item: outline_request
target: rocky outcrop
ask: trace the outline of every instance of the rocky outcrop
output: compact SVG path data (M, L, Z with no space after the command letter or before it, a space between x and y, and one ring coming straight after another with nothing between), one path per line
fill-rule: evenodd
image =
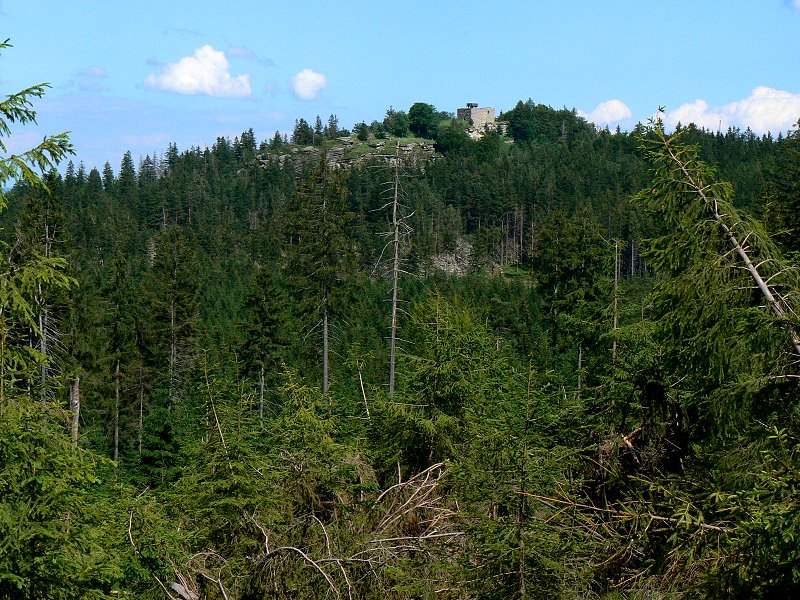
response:
M463 276L468 272L472 253L472 246L467 240L461 239L458 242L454 251L435 255L430 258L431 264L434 268L442 271L449 275Z
M428 141L404 143L397 147L392 141L372 140L366 144L360 144L351 138L339 138L340 144L326 149L313 146L298 147L292 146L284 151L265 154L258 157L259 162L264 166L275 163L284 168L289 167L300 170L309 165L317 164L321 159L323 152L329 165L338 168L349 168L377 160L383 160L393 166L398 157L402 164L422 167L436 156L433 142Z

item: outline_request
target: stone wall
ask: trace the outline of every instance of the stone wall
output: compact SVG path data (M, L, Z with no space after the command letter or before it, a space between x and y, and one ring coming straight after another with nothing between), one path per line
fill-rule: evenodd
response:
M469 105L465 108L458 108L456 114L458 119L467 121L471 124L468 133L472 139L480 138L486 131L491 131L497 129L496 118L496 110L492 107L478 107L474 105Z

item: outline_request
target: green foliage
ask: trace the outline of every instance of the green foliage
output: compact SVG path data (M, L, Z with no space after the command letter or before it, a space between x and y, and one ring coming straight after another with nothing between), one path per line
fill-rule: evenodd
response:
M0 597L53 598L110 598L113 584L121 575L119 562L107 545L106 535L120 535L121 531L110 531L121 523L104 523L105 516L98 491L101 469L108 465L90 451L72 447L71 439L60 428L65 415L59 410L21 396L11 400L6 399L0 407L0 574Z
M167 407L180 395L194 362L195 346L197 335L197 320L198 302L202 281L198 276L199 268L194 249L189 243L183 230L174 226L165 229L154 241L154 255L148 275L147 287L149 291L149 336L152 352L159 366L167 366L166 378L162 386L168 393Z
M800 507L797 500L800 489L800 443L785 429L774 428L767 449L763 450L760 467L755 474L755 484L729 500L741 516L733 533L729 560L722 563L715 579L720 595L737 598L767 598L785 594L793 595L800 591L800 552L798 542L800 534Z
M363 142L368 140L369 136L369 128L364 121L355 125L353 130L358 140Z
M456 120L452 120L446 125L440 125L436 137L435 147L437 151L445 154L452 153L456 154L461 153L466 153L470 148L472 143L468 135L461 125Z
M286 270L293 295L294 307L307 332L318 330L321 338L317 351L322 358L322 388L325 393L328 388L329 347L331 319L342 314L346 304L345 282L352 277L357 248L350 234L352 216L347 205L348 192L340 173L331 169L324 155L303 185L296 189L292 199L288 242L285 247Z
M439 118L439 114L433 105L420 102L412 104L408 112L409 124L410 131L416 135L425 138L433 138L437 133Z
M75 281L63 272L66 265L64 259L56 257L46 258L38 254L22 258L15 264L8 261L7 246L0 241L0 403L12 393L15 387L33 380L40 367L48 362L48 357L30 345L29 331L39 332L39 327L34 299L42 286L65 289Z
M470 407L465 435L465 454L452 471L453 490L466 508L458 517L466 532L467 551L460 566L467 588L482 598L558 597L567 580L572 591L582 590L588 578L587 563L580 554L587 550L580 535L566 527L548 525L549 520L557 516L552 504L540 501L558 495L567 470L578 466L571 449L558 443L553 434L553 425L563 418L553 404L553 390L547 377L531 369L526 376L512 367L505 357L498 356L498 378L492 385L495 391ZM572 564L571 573L565 566Z
M596 473L587 472L594 485L584 506L566 500L592 528L604 524L608 548L634 538L640 550L634 555L619 550L602 563L598 576L657 594L689 589L706 597L771 597L775 590L790 590L797 586L797 561L794 540L793 482L796 459L792 431L796 430L796 367L793 353L795 318L790 306L797 283L769 238L749 217L739 214L733 206L731 185L719 182L715 170L699 159L699 147L681 144L682 131L668 137L657 121L645 134L641 142L653 166L653 182L636 197L664 222L664 234L650 242L647 258L660 275L652 296L655 322L626 325L616 334L618 357L599 397L610 403L623 436L609 436L596 453ZM765 440L764 425L784 422L788 428Z
M255 272L248 295L245 301L246 320L244 324L242 354L246 366L256 380L259 387L259 414L263 418L264 413L265 391L267 387L272 387L277 377L280 363L279 352L286 344L283 328L286 312L283 298L279 295L275 280L275 275L262 267Z
M800 123L798 126L783 139L774 168L774 175L761 199L761 218L774 240L786 250L797 254L800 250L800 242L798 242L797 224L800 220Z
M573 139L582 132L594 127L579 117L576 112L563 109L556 111L542 104L536 104L530 99L525 102L519 101L512 110L500 116L507 121L510 132L515 141L531 143L554 142L566 143Z
M643 143L655 167L652 186L640 193L636 198L663 219L666 233L652 240L647 255L650 262L665 278L655 289L654 304L660 332L668 342L666 359L669 366L694 378L699 402L714 402L716 410L706 415L714 421L724 412L728 425L744 426L756 409L763 417L770 409L769 396L759 398L758 390L772 378L786 373L788 349L796 327L796 320L786 300L791 301L790 291L797 289L796 274L785 266L773 243L754 220L738 213L733 206L731 184L716 181L716 171L699 159L699 148L680 144L681 132L669 138L657 123ZM779 301L770 305L765 296L765 290L774 290ZM768 282L758 289L757 277ZM777 316L775 310L781 310L786 315ZM744 422L733 421L739 415Z
M409 131L409 127L410 123L408 114L404 111L397 111L390 107L387 111L382 123L384 132L397 137L404 137Z
M656 170L648 174L634 135L597 129L570 112L525 102L505 114L516 144L491 133L472 143L462 123L422 102L353 130L360 140L415 134L439 137L434 160L411 154L399 165L413 233L400 250L406 266L397 393L385 395L387 281L379 269L386 230L386 171L384 162L341 168L337 157L353 158L367 147L337 148L338 120L297 121L292 141L325 149L263 160L286 142L279 135L258 145L252 130L183 152L171 143L163 157L122 157L119 173L73 166L46 181L52 195L28 184L15 186L1 220L7 236L20 231L15 252L6 244L0 277L1 406L13 417L9 428L1 415L2 467L2 527L27 514L30 533L46 530L55 563L40 560L13 535L0 538L0 560L13 597L34 574L52 597L100 597L111 592L158 599L177 582L201 598L324 597L590 597L682 593L767 596L796 587L796 371L792 349L793 312L770 313L696 184L710 192L732 231L789 308L797 284L765 234L741 211L775 179L762 215L771 229L791 230L793 154L768 171L782 143L735 131L718 135L687 126L674 141L642 128ZM64 298L64 351L52 355L53 366L82 374L81 444L119 459L113 470L86 450L72 449L57 422L37 415L55 408L30 404L29 392L45 360L35 343L43 292ZM65 263L40 250L44 215L64 233L60 243L82 288L68 297ZM38 465L46 454L53 466L34 475L59 494L18 500L32 493L24 465ZM4 105L6 125L33 118L24 102ZM317 375L320 355L337 366L332 386ZM616 246L621 281L610 286ZM690 176L676 168L665 147L674 150ZM53 399L62 402L67 391L54 380ZM132 487L98 483L116 476ZM45 519L23 512L41 505ZM717 173L732 181L732 189L717 183ZM422 138L392 137L402 144Z
M24 181L32 186L42 185L40 174L54 168L64 158L74 152L67 133L46 136L40 144L20 154L7 155L8 149L2 138L8 137L11 132L11 124L21 124L36 123L36 113L33 109L33 99L42 97L49 86L47 83L41 83L8 95L0 104L0 178L0 212L6 207L6 197L3 189L9 181ZM0 43L0 50L11 47L8 39Z
M283 494L284 506L297 517L312 514L326 521L335 517L337 500L342 501L349 495L351 486L357 477L356 462L349 454L348 448L336 440L336 425L332 418L325 414L325 400L319 389L306 386L291 373L287 373L284 388L284 410L271 428L270 435L273 441L270 445L274 454L273 467L277 472Z
M66 289L74 281L64 274L65 260L53 257L39 248L33 248L17 258L10 257L7 245L0 240L0 406L4 402L8 391L21 381L31 381L36 370L46 363L48 357L25 342L25 329L33 330L37 335L41 333L36 317L35 299L37 292L41 297L41 286ZM0 104L0 206L0 213L8 206L4 189L9 181L21 181L33 188L48 190L40 174L55 168L58 162L74 151L66 133L46 137L39 145L20 154L6 155L8 149L2 139L10 135L12 124L24 124L37 122L32 99L42 97L49 84L39 84L9 95ZM9 40L0 43L0 50L10 47Z
M378 406L378 435L384 446L381 452L392 452L384 459L388 466L397 461L416 472L442 460L454 459L460 456L467 412L502 385L501 366L492 335L474 321L466 308L452 304L442 297L437 295L413 307L408 328L413 350L402 351L398 358L398 369L404 376L397 395Z
M302 145L310 145L314 143L314 131L305 119L301 118L296 121L291 140L293 144Z

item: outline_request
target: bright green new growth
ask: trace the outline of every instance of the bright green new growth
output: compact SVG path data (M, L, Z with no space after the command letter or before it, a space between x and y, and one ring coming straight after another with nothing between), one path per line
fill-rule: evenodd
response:
M36 113L33 109L32 98L42 98L50 84L42 83L27 88L17 93L10 95L0 103L0 150L3 154L0 158L0 211L6 206L6 200L1 188L9 181L24 181L33 186L44 186L40 174L53 168L69 154L74 154L73 147L69 140L69 132L44 137L42 142L33 148L19 154L8 154L8 148L3 139L11 135L10 125L16 123L23 125L36 122ZM0 49L12 47L8 39L0 43Z
M62 427L67 414L55 405L33 399L32 386L37 369L51 358L32 346L32 336L42 335L36 315L41 311L41 294L44 287L69 288L75 281L65 274L66 260L42 255L33 249L12 253L7 243L0 244L0 597L55 598L104 598L113 581L122 577L118 564L101 541L115 535L107 527L108 519L95 494L99 469L107 463L92 452L76 447ZM39 84L7 97L0 106L0 212L7 206L2 189L9 181L50 192L41 177L73 150L66 133L45 137L39 145L21 154L7 154L8 146L2 139L11 136L10 124L36 123L31 99L41 98L48 85ZM0 49L10 47L7 39L0 44Z
M27 378L47 358L35 349L22 342L20 328L29 328L39 334L33 299L36 290L43 286L68 287L73 281L62 272L67 263L62 259L35 255L14 264L9 261L7 244L0 242L0 405L4 401L8 387L20 380ZM0 158L0 213L6 206L6 197L1 189L9 182L24 182L31 186L47 189L42 177L44 171L51 169L68 154L74 153L67 133L45 137L39 145L20 154L6 155L8 148L3 138L11 135L10 125L14 123L24 124L36 122L36 113L33 109L32 99L42 97L48 85L43 83L10 95L0 103L0 150L3 154ZM10 47L9 40L0 43L0 49Z

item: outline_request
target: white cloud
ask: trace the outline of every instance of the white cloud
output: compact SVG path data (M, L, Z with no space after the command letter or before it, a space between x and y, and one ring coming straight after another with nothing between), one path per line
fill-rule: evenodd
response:
M211 45L205 45L195 51L193 56L185 57L175 63L167 64L160 75L150 74L145 80L146 86L165 91L191 95L202 94L217 97L242 97L251 95L250 75L244 74L233 77L229 72L230 66L224 52L215 50Z
M314 71L310 69L304 69L289 79L293 90L298 98L304 100L315 100L321 90L327 86L327 79L325 75Z
M754 88L749 97L718 107L710 107L705 100L700 99L687 103L668 113L664 121L667 126L673 127L679 122L684 125L691 123L707 129L725 131L730 127L749 128L759 134L784 131L792 128L800 117L800 95L764 86Z
M619 122L632 117L632 111L625 103L618 99L613 99L601 103L591 112L586 112L578 110L579 115L588 121L598 125L607 125Z
M791 3L794 9L800 11L800 0L791 0Z

